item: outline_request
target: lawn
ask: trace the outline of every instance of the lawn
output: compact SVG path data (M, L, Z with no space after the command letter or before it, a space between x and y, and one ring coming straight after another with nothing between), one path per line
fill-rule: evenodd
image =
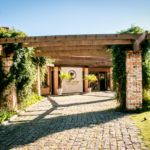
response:
M139 129L141 130L141 134L139 134L143 136L143 140L150 150L150 111L146 111L148 112L145 112L131 116L131 117L135 122Z

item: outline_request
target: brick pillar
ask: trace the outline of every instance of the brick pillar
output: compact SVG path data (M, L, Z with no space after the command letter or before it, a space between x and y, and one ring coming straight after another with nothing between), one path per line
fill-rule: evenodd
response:
M40 68L38 64L37 69L37 79L35 83L34 84L35 87L34 92L40 95L41 95L40 82Z
M8 109L13 110L17 110L17 94L15 88L13 83L11 87L6 88L6 90L4 90L3 95L3 96L5 99L7 104L5 105L6 104L2 104L2 107L8 107ZM9 57L5 58L2 58L2 60L5 72L8 73L10 71L10 67L11 67L13 63L12 58L13 60L13 53L11 53Z
M54 94L57 94L58 84L58 67L54 67L54 73L53 77L54 85Z
M89 91L87 90L88 88L88 80L85 81L84 79L84 92L85 92ZM84 73L84 75L88 75L88 68L85 68Z
M142 57L141 53L138 53L134 54L133 51L127 51L126 54L126 68L127 78L126 95L126 106L128 110L133 110L137 108L142 108Z
M112 73L112 68L110 68L110 90L113 90L113 86Z

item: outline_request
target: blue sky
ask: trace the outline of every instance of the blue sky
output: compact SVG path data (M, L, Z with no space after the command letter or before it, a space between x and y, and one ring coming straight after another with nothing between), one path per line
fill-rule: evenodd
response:
M115 33L120 30L129 28L133 24L141 27L146 30L150 30L150 0L90 0L0 0L0 26L13 27L24 32L29 36L34 36L57 35L62 35L85 34L102 34L109 33L107 34Z

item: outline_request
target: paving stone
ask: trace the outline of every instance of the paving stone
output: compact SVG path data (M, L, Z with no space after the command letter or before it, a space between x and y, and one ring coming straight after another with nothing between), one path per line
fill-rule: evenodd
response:
M94 92L81 95L59 96L54 96L45 98L44 100L28 108L28 110L20 115L5 126L0 127L0 137L1 149L10 149L19 150L32 149L55 150L53 149L60 150L106 150L110 149L112 150L141 149L148 149L145 145L142 140L143 136L137 136L140 131L135 124L129 117L132 114L118 112L114 110L116 108L117 104L116 100L111 99L115 93L108 91L104 92Z

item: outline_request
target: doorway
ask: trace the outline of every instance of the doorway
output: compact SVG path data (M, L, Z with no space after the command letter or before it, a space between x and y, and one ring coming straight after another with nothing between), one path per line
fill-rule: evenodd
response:
M104 91L105 89L105 73L99 73L101 74L100 77L100 91Z

